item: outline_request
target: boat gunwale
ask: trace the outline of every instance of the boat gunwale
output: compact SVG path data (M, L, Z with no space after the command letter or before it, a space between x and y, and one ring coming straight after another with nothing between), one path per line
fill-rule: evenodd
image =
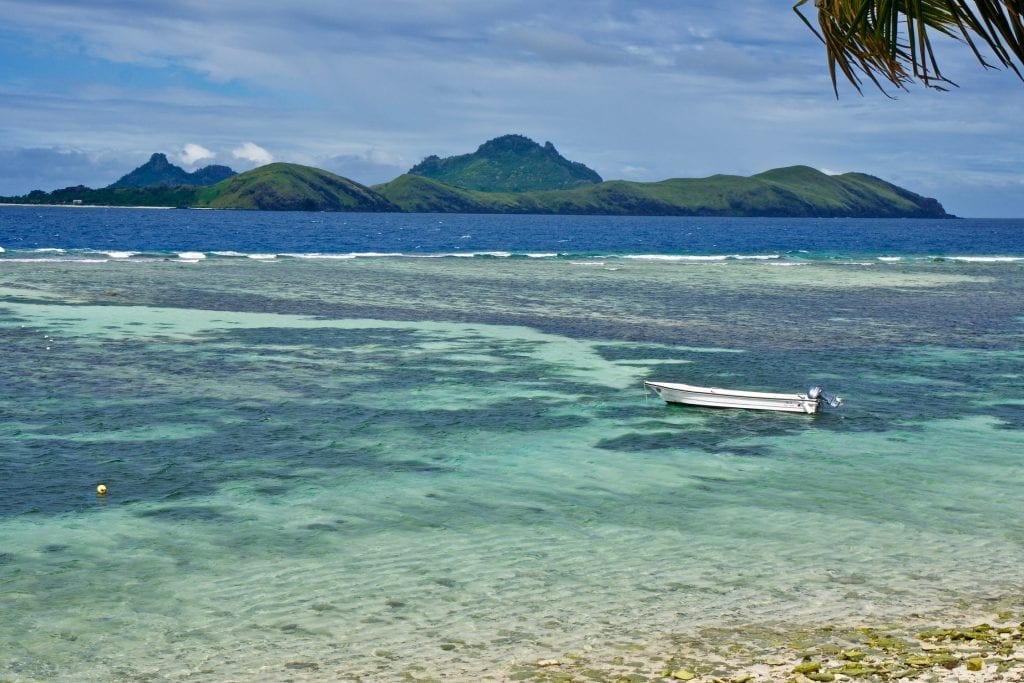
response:
M776 400L797 401L818 401L806 394L796 393L785 393L763 392L729 389L717 387L704 387L679 383L650 381L644 380L644 387L662 387L670 390L688 392L708 396L720 396L725 397L732 396Z

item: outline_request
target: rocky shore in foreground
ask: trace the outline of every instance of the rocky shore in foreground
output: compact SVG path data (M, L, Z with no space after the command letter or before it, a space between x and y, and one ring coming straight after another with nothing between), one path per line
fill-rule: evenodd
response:
M621 653L600 659L587 654L568 653L519 666L509 673L505 680L518 681L640 683L690 681L697 683L750 683L782 681L795 683L861 681L926 681L930 683L1024 682L1024 615L1001 612L990 621L963 627L879 628L857 627L824 627L799 631L778 631L767 627L742 630L712 629L678 640L674 653L651 655L643 646L621 645Z

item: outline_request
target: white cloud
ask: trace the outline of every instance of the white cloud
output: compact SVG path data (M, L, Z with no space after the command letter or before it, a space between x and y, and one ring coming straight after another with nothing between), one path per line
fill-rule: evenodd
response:
M650 175L650 171L646 168L641 166L625 165L620 170L622 177L626 179L648 179Z
M273 162L273 157L267 150L252 142L246 142L231 151L235 158L252 162L258 165L264 165Z
M180 158L183 163L188 166L192 166L203 160L211 159L215 156L212 151L200 145L192 143L187 143L180 154Z
M328 156L317 156L310 159L309 163L347 178L369 185L390 181L408 170L416 162L411 162L401 155L390 151L374 148L340 153Z

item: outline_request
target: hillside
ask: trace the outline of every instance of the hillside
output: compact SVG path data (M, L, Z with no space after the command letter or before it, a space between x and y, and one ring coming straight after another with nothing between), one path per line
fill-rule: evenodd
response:
M339 176L315 168L285 163L275 163L238 174L209 187L175 186L153 184L141 187L91 189L83 186L70 187L50 192L34 191L25 196L0 198L4 202L38 204L177 207L265 210L348 211L376 212L400 210L369 188Z
M700 179L673 179L650 183L609 181L568 190L513 193L474 192L408 174L373 188L403 211L420 212L517 213L629 215L836 217L903 217L936 218L948 217L939 202L913 193L868 175L853 173L832 177L805 165L765 172L751 177L717 175Z
M656 182L606 181L582 164L565 160L549 142L543 147L520 135L507 135L482 144L476 153L443 159L430 156L406 174L372 188L317 168L277 162L236 175L225 167L208 167L189 175L159 154L118 182L147 182L146 186L111 187L95 190L80 185L47 193L37 190L21 197L0 197L0 203L65 204L325 211L632 215L909 218L950 218L939 202L869 175L855 172L832 176L807 166L782 167L751 176L718 175L695 179L677 178ZM201 188L198 181L204 172L221 173L232 173L231 177ZM188 184L175 184L183 177L189 178Z
M171 187L190 186L209 186L235 175L234 171L227 166L217 165L206 166L191 173L169 162L163 153L154 153L146 163L125 175L107 187L107 189L129 188L141 188L156 185Z
M369 188L337 175L310 167L279 162L263 166L234 176L211 187L202 189L198 192L195 206L213 208L318 211L357 211L374 212L399 210L394 205Z
M914 214L923 217L944 217L948 215L937 200L919 195L875 177L861 173L852 173L830 176L804 165L766 171L753 177L800 196L812 204L821 215L847 215L852 211L865 215L887 217Z
M527 137L519 135L506 135L483 143L474 153L443 158L432 154L414 167L407 173L433 179L461 189L486 192L520 192L550 190L562 190L602 182L602 177L581 163L566 160L549 141L543 147Z

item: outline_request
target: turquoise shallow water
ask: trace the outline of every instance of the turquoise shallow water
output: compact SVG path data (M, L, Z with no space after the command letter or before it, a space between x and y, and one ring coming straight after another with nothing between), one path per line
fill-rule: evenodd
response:
M725 627L738 634L763 624L875 624L960 618L1020 604L1024 559L1024 346L1024 264L1017 262L825 262L783 267L766 261L694 262L372 258L366 259L16 261L0 268L0 330L5 348L0 403L0 613L0 680L394 680L404 676L503 680L518 664L568 653L658 653L697 628ZM800 390L813 382L845 397L844 409L813 416L671 408L642 394L643 378L770 390Z

